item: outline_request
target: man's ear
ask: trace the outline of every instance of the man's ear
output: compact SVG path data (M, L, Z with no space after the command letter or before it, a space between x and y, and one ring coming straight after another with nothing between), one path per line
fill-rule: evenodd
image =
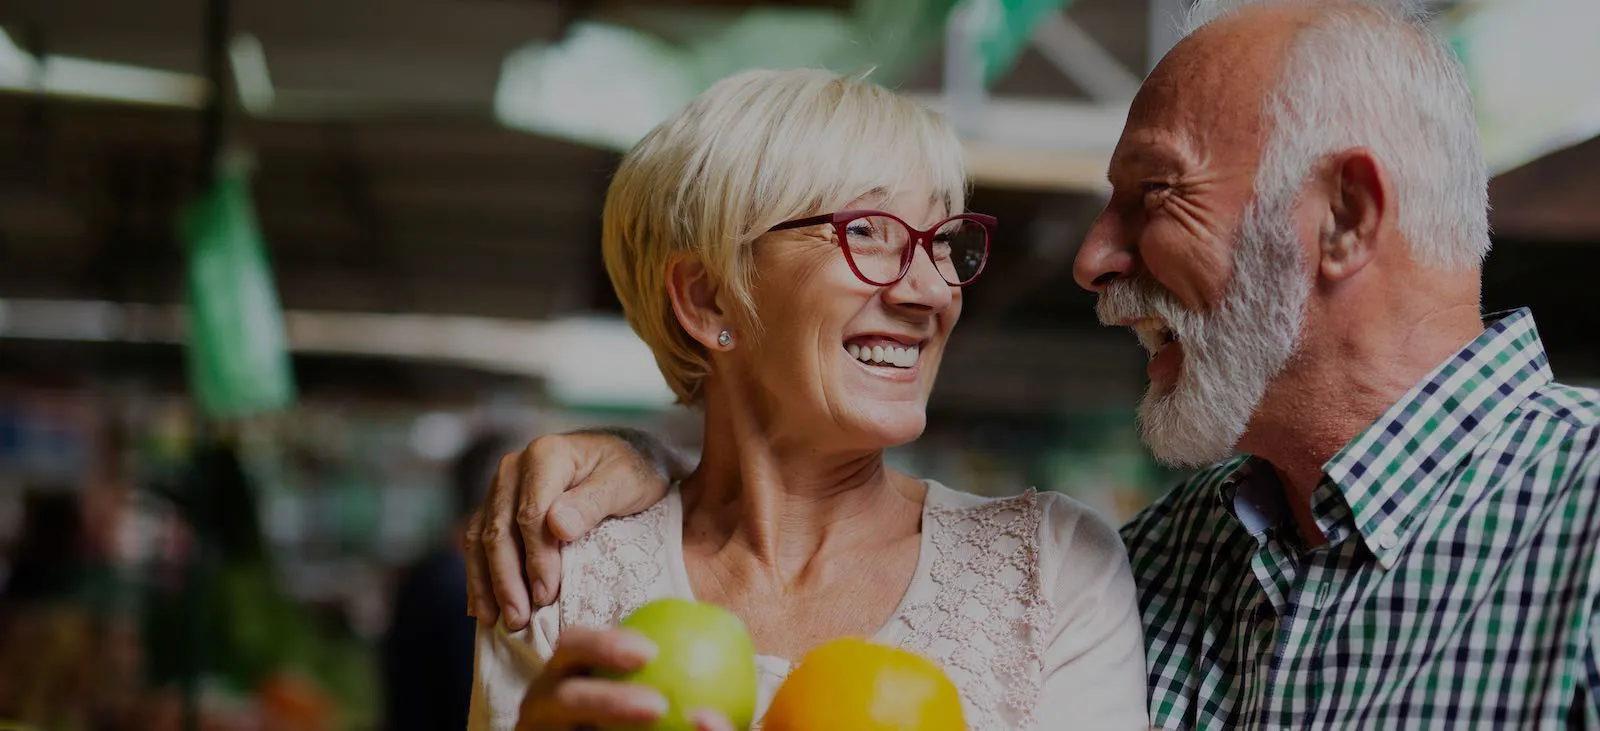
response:
M724 292L720 282L697 257L679 257L668 265L667 290L675 316L686 332L709 350L728 350L728 345L718 343L720 334L725 331L733 332L734 327L724 302Z
M1361 270L1376 257L1381 233L1391 224L1394 213L1391 182L1381 162L1370 148L1361 147L1338 152L1324 169L1327 206L1320 232L1318 270L1321 278L1337 281L1349 278Z

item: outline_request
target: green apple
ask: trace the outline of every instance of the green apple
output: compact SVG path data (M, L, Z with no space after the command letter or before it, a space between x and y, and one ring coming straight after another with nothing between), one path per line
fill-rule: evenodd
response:
M705 603L669 598L651 602L635 611L618 626L639 632L657 644L657 656L637 672L615 676L619 680L647 685L659 691L668 700L669 710L649 731L695 731L690 715L703 708L721 712L736 729L747 729L753 721L757 699L757 670L753 643L741 619L725 609Z

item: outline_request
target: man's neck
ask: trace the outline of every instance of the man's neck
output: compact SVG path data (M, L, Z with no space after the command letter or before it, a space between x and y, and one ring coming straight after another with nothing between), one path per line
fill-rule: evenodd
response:
M1325 465L1429 373L1481 334L1484 326L1476 303L1403 314L1389 312L1380 320L1354 316L1335 328L1323 328L1320 337L1309 337L1294 361L1271 385L1237 448L1269 462L1277 473L1305 544L1316 547L1327 541L1313 518L1311 496L1322 479ZM1362 322L1383 322L1382 326L1362 326Z

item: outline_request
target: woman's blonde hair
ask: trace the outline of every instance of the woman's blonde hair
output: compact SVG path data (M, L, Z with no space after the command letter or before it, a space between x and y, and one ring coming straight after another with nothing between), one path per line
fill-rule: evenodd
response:
M952 214L964 209L967 182L961 143L941 116L859 76L842 77L823 70L749 71L723 79L646 136L623 160L610 185L604 207L602 242L605 265L631 327L647 343L680 403L697 403L709 363L704 347L688 335L675 316L667 291L667 270L673 261L686 256L699 258L745 310L736 314L747 329L760 326L753 309L749 246L774 225L795 218L829 212L875 190L893 195L916 183L928 184Z

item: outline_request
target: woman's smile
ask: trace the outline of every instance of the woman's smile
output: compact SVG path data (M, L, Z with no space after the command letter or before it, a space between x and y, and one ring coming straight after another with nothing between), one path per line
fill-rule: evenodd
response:
M896 382L916 382L921 371L922 347L926 341L922 339L890 334L867 334L847 338L844 344L845 354L862 370L878 378Z

